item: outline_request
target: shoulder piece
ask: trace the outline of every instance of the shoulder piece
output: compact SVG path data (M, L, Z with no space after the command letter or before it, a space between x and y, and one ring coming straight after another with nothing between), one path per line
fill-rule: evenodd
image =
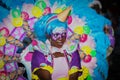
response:
M78 46L79 45L75 42L71 42L67 44L69 45L68 46L66 50L68 54L72 54L73 52L77 50Z
M41 41L39 41L37 40L38 43L35 47L34 45L34 49L39 51L45 54L46 55L48 55L49 51L49 50L46 44Z

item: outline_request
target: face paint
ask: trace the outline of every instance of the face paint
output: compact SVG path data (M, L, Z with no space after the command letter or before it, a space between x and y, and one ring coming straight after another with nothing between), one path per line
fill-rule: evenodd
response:
M62 39L60 38L66 37L66 32L62 33L63 34L60 33L52 34L52 39L55 40Z
M64 28L60 27L61 28L55 28L52 33L52 36L51 36L53 40L56 40L66 37L66 30Z
M66 30L64 28L60 27L61 28L55 28L52 33L51 38L51 42L52 46L54 46L60 48L61 48L66 40Z

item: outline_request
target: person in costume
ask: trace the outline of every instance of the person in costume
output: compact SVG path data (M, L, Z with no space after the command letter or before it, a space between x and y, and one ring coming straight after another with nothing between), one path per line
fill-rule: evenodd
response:
M103 30L105 25L106 25L106 22L109 23L109 21L107 22L105 18L97 13L96 11L88 7L88 5L92 0L74 0L76 1L70 0L38 0L38 3L37 0L34 7L31 3L27 6L27 4L23 5L21 12L18 9L17 11L18 15L16 15L20 20L20 24L18 25L16 24L15 14L12 15L13 20L14 18L14 24L10 22L13 22L8 18L4 19L3 22L6 28L10 29L10 34L6 39L6 41L4 37L4 44L2 44L4 51L5 54L10 54L14 53L14 54L18 53L20 54L22 58L21 62L25 65L27 72L28 79L31 80L31 61L32 53L33 53L32 64L32 74L33 72L32 78L37 80L40 76L40 80L45 80L46 77L49 80L52 78L52 80L62 79L67 80L65 77L69 77L69 75L71 75L75 73L71 79L73 80L73 77L77 75L76 72L78 71L81 76L77 79L78 76L74 78L76 78L76 80L84 80L83 75L85 71L81 71L84 69L81 70L81 66L89 67L89 74L92 78L94 80L104 80L108 77L107 76L108 67L106 59L106 52L110 44L108 36L107 36ZM72 25L78 23L80 18L81 19L85 22L85 24L93 31L89 34L94 38L96 46L92 47L92 50L96 50L96 55L93 55L94 61L94 68L93 66L91 70L91 65L93 65L93 61L91 57L85 55L87 54L83 52L86 50L80 51L79 50L81 58L80 60L74 60L80 62L81 61L80 67L77 66L72 64L72 62L75 63L73 60L77 58L73 56L74 51L77 51L78 43L80 44L80 49L84 48L84 46L87 42L87 48L91 48L92 44L90 39L84 43L82 45L80 40L80 42L76 40L75 41L77 35L78 39L77 37L78 40L80 36L73 33L69 40L68 38L61 42L61 40L55 39L56 40L53 39L55 35L53 36L54 33L57 32L60 34L60 39L62 34L62 33L67 30L67 26L58 21L55 20L60 18L59 17L59 16L55 14L47 14L50 13L58 13L62 10L68 6L72 6L72 15L75 15L68 19L69 22L69 20L73 23L68 23L69 28L77 27L79 25ZM27 19L22 16L23 11L27 12L29 17ZM84 60L87 58L85 57L89 57L90 62L85 63ZM27 49L32 49L31 42L34 47L34 48L33 52L32 52ZM33 29L33 25L36 20L38 20L35 25L34 30ZM66 19L65 17L61 17L64 19L65 18L65 23L63 20L62 22L66 24ZM11 2L14 4L14 1L10 1L6 3L8 4L7 5ZM60 60L59 62L58 59L62 59L64 63L63 64ZM59 41L60 43L59 48L56 43L58 43ZM65 73L66 76L62 76L61 77L62 73ZM63 67L65 68L65 72L63 72L62 71ZM79 19L74 19L76 15ZM58 29L62 25L63 29ZM22 19L27 21L23 22L21 21ZM32 31L32 29L35 33L35 37ZM44 74L42 73L45 73L45 78L43 79ZM71 66L68 70L67 66ZM43 15L41 11L42 10L40 10L42 7ZM97 63L97 67L95 67L96 62ZM15 52L11 53L10 50ZM63 54L60 53L65 53L65 57ZM69 64L65 66L66 63L69 63ZM38 73L42 70L41 74ZM19 5L15 3L17 7ZM7 44L5 46L5 40ZM55 44L57 45L53 45L53 41ZM15 47L11 47L13 45L15 45ZM56 65L60 67L56 68ZM87 80L90 80L89 76ZM17 10L13 10L12 10L13 12ZM14 27L16 27L14 32ZM21 32L17 34L16 35L17 32ZM55 63L60 63L58 64L53 64ZM28 21L28 24L25 22ZM10 44L10 48L9 49L9 44ZM93 7L91 8L95 8L97 7ZM11 34L11 30L12 28L12 32ZM63 60L67 59L67 61ZM59 68L59 72L57 68ZM7 12L2 11L5 13ZM54 75L57 74L58 72L58 75ZM26 5L27 7L25 8ZM40 8L39 10L38 7ZM45 15L47 16L42 16ZM40 57L43 56L42 58ZM94 59L96 58L97 60ZM40 75L39 77L37 76ZM83 64L84 61L84 65Z
M37 21L34 26L34 31L36 39L38 44L35 46L34 47L35 50L33 54L31 63L32 71L32 79L38 80L36 79L45 80L59 80L63 79L68 80L78 80L78 77L80 77L82 73L80 61L80 58L78 50L77 50L77 44L73 43L70 44L75 45L76 45L76 46L70 53L69 48L70 47L67 43L66 37L67 35L67 26L66 19L68 15L70 10L71 10L71 7L69 7L59 14L51 14L53 13L44 16Z

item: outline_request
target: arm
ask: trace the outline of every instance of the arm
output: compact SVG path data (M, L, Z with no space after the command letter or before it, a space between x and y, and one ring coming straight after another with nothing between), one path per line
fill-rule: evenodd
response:
M37 75L40 80L52 80L50 72L48 70L40 69L42 68L39 69L33 73L36 75Z
M69 76L69 80L78 80L79 72L76 72L74 73Z
M45 58L45 55L42 53L36 50L35 50L32 57L31 68L32 66L32 76L33 74L32 79L35 79L36 77L41 80L53 80L51 79L52 67L50 66L50 62L49 65ZM43 64L44 64L44 65L43 66Z

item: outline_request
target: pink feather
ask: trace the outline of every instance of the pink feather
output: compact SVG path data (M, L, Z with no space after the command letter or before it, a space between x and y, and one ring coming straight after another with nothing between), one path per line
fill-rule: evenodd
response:
M84 43L82 42L79 43L81 47L86 46L86 45L92 48L93 49L95 49L95 42L93 38L93 37L88 35L88 37L86 41Z
M25 57L24 57L26 61L31 61L32 59L32 54L34 54L30 52L28 53L27 53Z
M93 57L90 62L86 63L82 60L81 63L81 65L87 67L89 69L89 73L92 75L94 75L93 72L96 67L97 67L97 62L96 64L97 60L96 57Z
M85 24L85 22L77 16L71 16L73 17L72 22L69 26L72 30L73 31L76 26L84 26Z
M23 4L22 11L24 11L28 13L30 18L33 17L32 12L32 7L35 5L29 4Z
M14 28L15 28L12 24L10 19L9 18L5 18L4 20L3 18L3 22L8 30L9 30L9 33L11 33Z

